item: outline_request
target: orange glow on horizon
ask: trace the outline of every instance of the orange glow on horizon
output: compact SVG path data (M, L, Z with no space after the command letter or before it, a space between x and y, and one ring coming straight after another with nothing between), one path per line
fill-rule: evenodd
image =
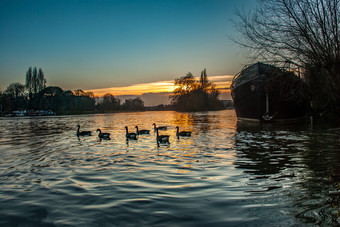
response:
M174 84L174 80L171 81L161 81L148 83L136 84L128 86L117 87L113 87L97 89L86 90L86 92L93 92L95 96L101 97L108 93L109 93L115 96L126 95L141 95L145 93L151 93L172 92L175 88ZM212 76L208 77L209 81L213 82L217 88L223 89L223 91L228 90L230 86L233 76L227 75L220 76Z
M117 96L122 95L142 95L143 93L147 93L154 92L152 93L165 92L172 92L174 88L174 84L173 81L161 81L157 82L149 83L137 84L128 86L118 87L114 87L98 89L87 90L87 92L93 92L95 95L100 97L106 95L104 94L110 93L113 95Z

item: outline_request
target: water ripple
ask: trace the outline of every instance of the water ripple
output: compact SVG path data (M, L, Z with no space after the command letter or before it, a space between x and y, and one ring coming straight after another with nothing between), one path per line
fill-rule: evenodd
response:
M338 210L329 203L328 191L334 187L327 177L332 173L339 171L339 128L310 128L310 126L272 125L247 125L236 122L234 111L228 111L191 113L161 112L123 113L111 114L25 118L0 118L0 126L4 129L0 134L0 201L2 205L0 216L0 226L72 226L76 225L89 226L134 226L139 225L154 226L246 226L250 225L263 226L282 225L286 226L315 225L337 225L336 217ZM165 133L170 135L170 145L157 146L155 134L152 129L153 122L170 127ZM125 125L134 130L135 124L142 128L151 129L150 135L141 136L137 141L125 141ZM82 130L91 130L95 136L76 138L75 133L77 123L82 125ZM111 140L99 140L95 133L97 127L111 133ZM175 135L177 126L184 130L193 131L192 137L178 139Z

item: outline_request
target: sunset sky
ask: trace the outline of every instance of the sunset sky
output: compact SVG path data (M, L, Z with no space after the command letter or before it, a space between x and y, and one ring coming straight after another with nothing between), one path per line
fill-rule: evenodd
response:
M99 95L109 92L115 95L140 95L151 92L158 93L171 91L174 79L185 75L189 72L198 77L201 71L206 67L209 78L222 88L226 86L232 75L238 72L247 61L240 53L239 47L228 38L236 32L231 21L233 17L235 9L254 7L257 0L116 0L97 0L0 0L0 89L5 90L8 85L13 82L25 83L25 73L30 66L36 66L44 71L48 86L58 86L65 90L73 90L77 89L90 90Z

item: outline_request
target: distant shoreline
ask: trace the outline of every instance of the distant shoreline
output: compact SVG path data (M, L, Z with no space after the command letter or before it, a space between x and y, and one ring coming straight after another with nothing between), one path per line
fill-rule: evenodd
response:
M229 110L233 110L233 108L228 108L216 110L212 110L192 111L179 111L172 109L155 109L149 108L151 109L139 110L122 110L102 111L73 111L56 114L46 115L16 115L8 113L7 114L3 113L0 114L0 117L7 118L13 118L32 117L43 117L60 116L64 116L81 115L100 114L104 114L123 113L134 113L152 111L172 111L182 113L180 112L190 113L201 112L216 111Z

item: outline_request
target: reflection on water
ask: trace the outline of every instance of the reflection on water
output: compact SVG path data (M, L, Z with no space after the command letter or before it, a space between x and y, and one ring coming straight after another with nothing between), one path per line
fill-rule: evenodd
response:
M292 206L291 213L294 214L298 221L305 223L311 223L321 225L338 225L336 218L338 211L331 206L329 199L328 192L335 187L329 179L333 172L339 173L340 168L339 164L340 160L339 150L340 146L339 134L340 128L325 128L318 126L313 128L307 124L298 125L294 124L290 125L284 124L274 125L252 124L238 123L237 128L237 133L235 137L235 148L238 152L235 164L237 168L243 168L249 175L250 183L256 188L253 192L269 191L275 189L280 189L279 194L283 199L287 199Z
M222 226L254 225L261 226L286 225L337 225L336 210L329 202L328 191L334 188L335 181L330 180L333 173L339 173L340 149L339 128L312 126L307 124L296 125L243 124L237 122L233 110L191 113L163 112L148 112L26 118L4 118L0 119L0 176L0 202L2 206L0 214L0 224L4 226L29 225L83 225L87 226L100 225L137 225L176 226L180 225L199 226L213 225ZM161 133L170 134L170 145L157 146L156 135L152 128L153 123L168 126L168 130ZM150 135L140 135L138 140L125 140L125 125L132 131L136 125L141 129L150 129ZM75 136L77 123L81 125L81 130L91 130L94 136L80 137ZM97 127L111 134L111 140L100 140L95 132ZM176 126L193 133L191 137L176 138Z
M237 157L238 157L235 163L238 168L248 169L250 170L245 172L261 175L277 174L288 168L286 167L293 165L297 154L299 150L304 150L304 141L308 140L308 137L304 136L301 130L305 127L300 125L299 129L293 127L288 129L286 125L267 125L256 123L249 124L237 122L237 133L235 137L235 150L239 151Z

